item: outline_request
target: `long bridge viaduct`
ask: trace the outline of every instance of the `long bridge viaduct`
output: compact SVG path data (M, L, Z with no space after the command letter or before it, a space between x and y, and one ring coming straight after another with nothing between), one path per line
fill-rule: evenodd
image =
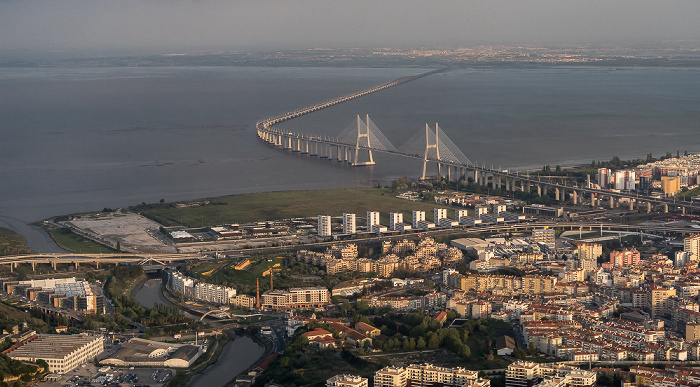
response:
M426 124L425 136L420 136L414 141L410 141L400 149L395 148L367 116L365 122L359 117L337 137L312 135L304 133L286 131L274 125L325 108L424 77L444 70L435 70L415 76L400 78L389 83L332 100L259 121L256 125L258 137L266 143L285 150L316 156L320 159L336 160L353 166L374 165L373 151L423 160L422 180L426 178L426 166L430 161L438 164L438 174L444 174L449 180L470 177L481 186L508 191L518 190L539 195L547 195L552 192L556 201L563 202L569 199L576 205L588 203L593 206L619 207L621 198L626 202L629 209L634 210L636 206L650 212L654 209L665 212L678 209L683 213L687 211L700 211L700 203L648 196L630 192L619 192L593 188L590 182L580 186L566 184L540 177L506 169L498 169L472 163L435 124L435 131ZM361 153L367 152L367 156L361 158Z

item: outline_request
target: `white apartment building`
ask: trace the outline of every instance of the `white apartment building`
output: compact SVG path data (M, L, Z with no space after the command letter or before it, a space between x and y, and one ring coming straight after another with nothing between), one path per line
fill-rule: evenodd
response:
M367 214L367 231L372 231L375 226L379 226L380 224L380 213L377 211L368 211Z
M343 213L343 233L346 234L355 234L356 232L356 215L353 213Z
M354 375L343 374L341 375L336 375L328 379L326 383L326 387L368 387L368 380L369 379Z
M468 211L465 209L457 209L459 210L455 210L455 220L460 221L464 217L468 217Z
M49 366L49 372L63 374L72 370L82 364L93 361L95 357L104 351L104 344L102 336L72 335L57 335L41 334L34 339L23 344L7 353L10 358L21 361L35 362L40 359L46 361Z
M179 292L185 296L193 297L193 293L188 295L188 288L191 293L194 287L195 279L190 277L185 276L181 273L176 271L177 272L170 272L169 275L170 287L175 291Z
M435 208L434 211L434 222L435 224L439 224L441 219L447 218L447 209L441 208Z
M193 278L185 276L181 273L177 271L168 271L168 284L173 291L181 293L185 298L191 298L211 303L222 304L229 304L231 298L236 297L236 290L233 288L207 283L201 282Z
M202 282L199 282L194 285L194 298L197 299L212 303L221 304L228 304L230 299L236 296L236 290L228 287Z
M635 172L630 170L619 171L615 172L614 176L615 180L615 189L620 190L635 190L636 185L635 180L636 179Z
M318 236L324 237L328 237L332 235L331 228L331 217L327 215L318 215L318 225L317 229L318 231Z
M494 204L492 207L492 208L494 215L497 215L503 212L506 212L507 208L508 207L504 204Z
M475 218L479 219L483 215L487 214L488 212L488 208L483 206L479 206L475 208Z
M607 168L599 168L598 170L597 181L599 186L604 189L609 187L611 180L611 170Z
M401 213L390 213L390 222L389 229L393 231L399 231L397 227L403 223L403 214Z
M375 372L374 381L374 387L406 387L407 383L407 372L405 368L401 367L396 367L388 366Z
M281 309L288 309L318 307L328 305L330 298L328 289L320 287L306 287L304 288L291 288L287 290L269 290L260 296L262 308Z
M460 387L478 379L478 372L464 369L459 367L455 368L450 368L440 367L429 364L412 364L406 367L407 374L407 378L410 382L411 386L422 387L434 386L437 383L445 387Z
M688 261L696 261L700 260L700 234L696 234L684 239L684 249L683 251L689 254Z
M421 222L425 221L425 212L423 211L418 211L414 210L413 212L412 210L412 226L414 229L419 227L419 222Z

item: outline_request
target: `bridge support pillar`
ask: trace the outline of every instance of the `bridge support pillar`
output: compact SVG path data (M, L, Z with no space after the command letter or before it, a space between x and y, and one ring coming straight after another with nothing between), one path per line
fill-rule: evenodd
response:
M367 114L367 121L365 125L365 133L362 132L362 122L359 115L357 115L357 138L355 150L355 155L354 162L352 165L356 166L363 165L374 165L373 157L371 147L370 138L369 117ZM369 160L366 162L359 163L359 159L360 139L365 138L367 143L366 147L368 150Z
M505 180L505 189L506 191L510 191L511 189L510 178L506 177Z
M32 270L33 271L35 271L35 267L36 263L35 262L31 262Z
M542 196L542 187L541 185L537 185L537 192L538 196Z
M574 205L577 205L578 199L578 195L576 191L574 189L572 192L572 200Z
M526 191L528 194L531 193L531 186L529 181L527 182L526 183Z
M543 192L546 197L548 194L548 187L545 185L543 188Z
M55 270L57 269L57 262L54 260L51 261L51 265L54 271Z
M95 261L96 269L97 270L99 270L99 261Z
M78 269L79 268L79 264L78 261L74 261L75 269Z
M663 205L664 213L668 213L668 204L664 203Z
M480 185L479 176L479 174L476 168L475 168L473 172L473 179L475 184Z
M14 271L15 265L17 264L13 263L10 263L10 269L12 274Z
M610 196L610 209L616 208L615 207L615 198L612 196Z
M630 199L629 204L629 209L630 211L634 210L634 200Z
M596 198L594 194L592 194L591 197L591 206L595 207L596 205Z
M685 215L686 213L686 207L681 207L682 211L682 214Z
M649 201L647 201L647 213L651 213L652 209L652 203Z
M560 201L563 199L560 196L560 192L559 188L555 188L555 201Z

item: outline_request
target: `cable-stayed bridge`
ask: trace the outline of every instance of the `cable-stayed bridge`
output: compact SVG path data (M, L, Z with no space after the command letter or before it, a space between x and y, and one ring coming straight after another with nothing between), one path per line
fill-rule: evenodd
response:
M612 208L620 205L620 198L625 200L631 211L637 206L645 206L649 213L656 207L665 213L670 209L700 211L700 204L672 199L646 196L628 192L618 192L593 188L590 182L577 186L544 179L540 176L532 177L527 173L523 174L516 170L500 169L475 164L455 145L436 123L434 129L426 123L425 130L420 130L397 149L371 120L368 115L364 117L357 116L338 136L320 135L288 131L274 126L279 123L328 107L424 77L444 70L435 70L415 76L401 78L386 84L259 121L256 125L258 137L265 142L285 150L316 156L320 159L336 160L352 166L366 166L375 164L373 152L380 152L423 160L421 179L427 179L426 171L428 163L437 163L438 174L452 180L461 178L470 179L483 186L508 191L522 190L529 193L535 190L540 195L548 195L549 189L553 191L555 200L563 202L569 198L575 205L590 200L590 206L608 206Z

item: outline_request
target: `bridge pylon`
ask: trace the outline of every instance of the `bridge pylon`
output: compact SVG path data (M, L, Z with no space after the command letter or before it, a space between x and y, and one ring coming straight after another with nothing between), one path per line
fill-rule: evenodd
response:
M433 144L430 143L430 129L428 124L426 122L425 131L426 145L423 162L423 167L421 180L426 180L426 174L427 162L429 161L428 157L430 149L435 149L438 168L438 175L441 175L440 152L438 144L439 144L439 128L437 122L435 125L435 140Z
M355 156L353 161L352 166L361 166L374 165L375 163L373 157L370 140L369 115L367 115L366 119L367 123L363 123L359 115L357 115L357 136L355 150ZM361 146L368 148L369 161L359 162L359 151ZM361 144L361 139L366 139L366 144Z

